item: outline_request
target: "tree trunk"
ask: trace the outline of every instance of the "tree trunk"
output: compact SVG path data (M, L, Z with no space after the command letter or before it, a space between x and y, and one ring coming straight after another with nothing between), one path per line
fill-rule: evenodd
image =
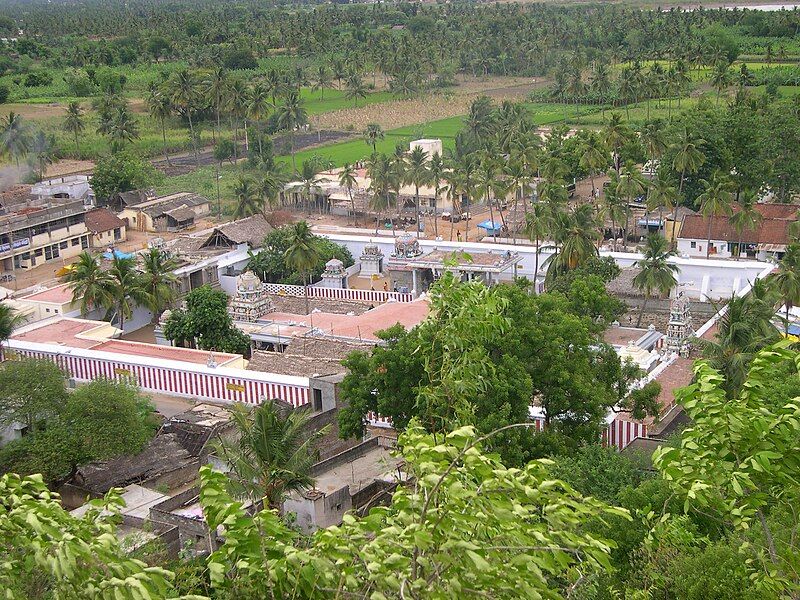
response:
M187 113L193 150L195 161L196 166L199 166L196 141L194 133L193 123L191 115L191 111L187 111Z
M712 225L713 221L713 217L714 215L713 214L709 216L709 221L707 231L707 237L706 258L708 259L710 255L710 242Z
M641 306L637 320L636 328L640 328L643 315L645 308L650 297L650 291L646 289L644 301Z
M309 303L308 289L309 285L309 280L308 273L304 273L304 283L305 281L304 290L304 295L305 309L306 315L310 314Z
M490 213L490 217L492 228L492 236L495 243L497 242L497 238L493 210L493 202L490 197L488 190L486 199L489 207Z
M171 163L167 149L167 148L164 119L161 120L162 132L162 136L164 152L165 157L167 164L171 167ZM77 143L77 136L76 141Z
M419 239L421 231L420 214L420 207L419 188L418 184L415 184L415 202L416 220L417 238Z
M535 237L536 248L535 257L534 283L534 292L538 293L537 281L539 269L540 245L540 240L538 234Z

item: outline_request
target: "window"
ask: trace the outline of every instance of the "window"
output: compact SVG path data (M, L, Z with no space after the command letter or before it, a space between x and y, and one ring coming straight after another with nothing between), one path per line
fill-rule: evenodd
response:
M54 309L54 313L57 314L59 313L59 309Z
M691 248L694 249L697 247L697 243L694 241L692 241L691 244Z
M45 308L45 312L48 313L50 313L51 312L49 308Z
M138 219L134 216L133 218L132 216L132 220L133 224L136 224L137 220Z
M43 255L43 249L40 248L35 250L34 255L35 257L39 257Z
M75 238L71 240L71 244L73 247L78 245L80 244L80 240L79 238Z
M87 249L89 245L88 242L88 236L85 236L81 237L81 245L82 249Z
M322 390L314 388L313 391L313 405L315 411L322 411Z
M66 241L59 243L59 247L61 250L66 249L67 249L68 245L68 242Z
M120 240L121 238L121 228L115 228L113 233L115 241L116 240Z

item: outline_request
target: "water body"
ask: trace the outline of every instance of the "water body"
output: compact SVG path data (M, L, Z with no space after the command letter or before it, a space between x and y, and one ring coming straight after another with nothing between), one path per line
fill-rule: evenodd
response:
M764 11L768 12L784 10L792 10L800 7L800 4L763 4L761 5L724 5L721 7L728 10L739 9L747 9L757 11Z

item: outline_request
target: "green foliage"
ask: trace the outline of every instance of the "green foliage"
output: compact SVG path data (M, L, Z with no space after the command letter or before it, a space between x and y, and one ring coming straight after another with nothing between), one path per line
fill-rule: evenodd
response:
M89 510L80 518L73 517L61 506L58 495L49 491L39 475L22 479L13 473L0 476L0 538L4 539L0 552L0 586L9 600L42 597L114 600L158 600L168 596L172 574L159 567L151 567L140 561L127 557L120 547L114 523L124 503L114 490L101 499L91 501Z
M275 400L268 399L252 410L242 405L236 405L232 412L232 420L237 429L237 440L221 438L216 445L217 456L226 462L230 470L229 478L230 488L237 497L249 499L254 504L263 500L269 507L280 510L283 501L290 492L307 490L313 486L314 481L310 474L312 466L319 460L319 454L315 447L318 439L327 432L327 427L311 432L309 426L310 411L296 411L283 409Z
M360 436L369 411L391 417L395 427L402 430L414 416L430 431L440 431L466 422L473 425L484 433L508 424L527 421L531 399L536 397L545 414L551 435L563 435L571 446L583 441L596 442L608 410L622 401L635 375L623 367L614 351L597 339L597 326L586 316L572 312L570 301L558 292L532 296L519 286L498 286L490 290L479 284L458 284L448 274L431 288L431 314L425 322L406 333L399 325L383 332L380 337L389 343L384 347L377 347L370 353L354 352L344 361L349 370L341 385L341 396L349 405L339 411L340 433L345 436ZM514 431L489 442L490 448L500 453L508 464L521 465L534 456L552 453L562 441L549 448L541 446L530 432ZM646 414L652 406L640 404L626 407Z
M208 558L212 585L237 597L285 597L326 598L339 593L364 595L374 598L398 598L411 595L429 598L476 597L488 594L495 598L561 597L552 584L556 579L568 585L580 576L609 568L609 543L580 529L586 518L627 514L591 498L584 498L567 485L549 477L545 462L532 462L521 469L507 469L495 456L482 453L480 439L472 427L461 428L437 439L414 424L398 440L414 484L396 489L390 506L372 509L366 518L345 515L343 525L320 530L303 549L293 545L293 535L273 511L265 510L251 516L225 492L225 477L206 466L201 469L201 502L211 528L222 527L226 543Z
M263 282L290 284L298 285L303 283L302 273L288 265L286 259L286 252L291 244L291 226L284 226L271 231L265 238L260 253L251 255L247 268L255 273ZM352 255L347 248L323 237L312 235L317 253L317 260L309 272L309 278L311 282L318 281L326 262L334 258L341 260L345 267L353 266L354 262Z
M186 297L186 310L177 309L172 311L164 327L164 334L166 338L178 345L196 345L199 349L241 354L250 356L250 338L235 327L227 309L228 298L223 290L216 290L206 285L192 290Z
M95 167L92 179L93 190L98 198L105 199L111 198L116 193L149 187L155 184L158 180L157 172L149 163L129 153L119 152L108 157L100 159Z
M32 433L44 422L58 414L62 408L67 396L64 381L65 375L56 364L48 360L27 360L6 360L0 368L0 424L8 426L15 422L24 425Z
M796 549L786 546L780 554L766 516L772 510L787 510L786 502L792 503L800 471L800 464L793 450L800 441L800 408L795 399L786 399L782 405L768 407L762 400L764 387L787 361L797 364L798 354L785 348L784 342L756 354L740 392L733 397L728 394L721 374L701 360L695 367L695 382L676 395L694 424L682 434L679 448L659 448L654 455L654 463L662 474L685 499L685 510L695 506L719 511L731 521L734 531L746 532L756 520L762 532L754 556L747 564L755 581L771 593L795 593L800 587L797 578L786 567L797 560Z
M72 393L67 393L63 375L54 364L44 361L25 359L26 360L5 362L0 373L0 385L6 386L14 383L27 393L18 395L24 399L27 410L36 409L34 424L26 436L7 445L0 449L0 472L13 472L24 474L41 473L47 481L56 482L71 474L77 466L96 460L108 459L124 454L137 454L154 433L158 425L153 419L154 408L147 398L140 394L137 387L129 383L98 379L80 387ZM3 414L13 418L16 413L3 407Z

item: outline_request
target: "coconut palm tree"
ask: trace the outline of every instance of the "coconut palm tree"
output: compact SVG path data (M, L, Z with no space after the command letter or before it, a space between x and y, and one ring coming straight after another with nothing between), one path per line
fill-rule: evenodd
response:
M354 165L350 163L345 163L339 175L338 181L340 186L344 187L347 191L351 204L351 212L355 221L356 210L353 193L353 189L357 187L357 171Z
M74 135L76 147L76 157L79 157L79 136L85 129L84 112L79 102L75 101L69 103L63 125L65 131Z
M358 98L366 98L367 94L367 89L361 76L357 73L351 73L345 83L345 98L354 100L354 106L358 108Z
M325 87L329 86L332 80L330 71L326 65L321 63L317 67L316 71L314 74L314 84L312 88L315 91L320 90L321 94L320 99L324 101L324 91Z
M233 126L235 147L237 148L236 155L238 157L238 148L239 126L241 123L244 127L245 149L249 149L249 142L247 128L247 112L250 99L250 90L246 82L240 78L235 78L229 83L226 96L226 104Z
M56 159L56 154L55 150L56 142L55 136L51 134L49 136L39 129L33 134L28 159L29 164L35 168L39 179L43 179L48 166L54 163Z
M475 153L461 155L455 161L453 166L454 178L460 185L457 189L459 202L462 195L466 200L466 220L465 241L469 242L470 208L470 201L475 192L475 188L477 181L477 173L479 162ZM454 188L451 184L451 190Z
M302 491L313 486L314 481L310 470L320 457L315 447L317 442L326 432L325 428L311 432L309 426L310 410L282 410L274 400L267 400L251 410L240 403L231 408L232 419L238 435L219 439L215 445L216 454L230 466L230 481L236 494L249 499L255 505L261 500L270 508L279 511L286 495L293 491Z
M237 219L251 216L263 212L263 203L258 190L253 180L249 177L241 176L234 185L233 189L233 193L236 200L236 207L234 211L234 218Z
M675 253L669 249L669 244L663 236L657 233L648 235L643 252L643 258L633 264L641 269L633 280L632 284L646 295L638 315L636 327L640 327L643 314L647 304L654 291L662 295L667 295L677 284L676 273L680 270L677 266L668 262L669 257Z
M82 251L77 260L63 278L63 281L67 282L72 292L72 302L79 305L81 316L85 317L91 311L101 307L108 308L112 303L112 282L108 272L103 269L99 263L98 258L86 251Z
M693 134L689 131L688 127L684 127L681 131L677 140L672 146L677 150L673 160L673 169L680 174L680 181L678 191L679 198L681 196L686 174L691 174L696 173L705 161L705 155L696 148L706 142L701 139L695 138Z
M605 170L607 166L608 154L608 150L603 143L598 134L591 132L583 141L580 148L580 157L579 162L580 166L588 172L593 194L595 189L593 175L601 170Z
M167 118L171 117L173 108L171 100L168 95L164 94L160 88L152 83L148 89L148 93L145 100L147 108L151 118L158 120L161 126L163 147L164 154L167 164L171 166L170 157L167 148L165 122Z
M707 228L707 235L706 258L710 257L710 243L714 218L723 215L730 215L732 211L731 206L733 198L731 191L731 182L727 179L722 177L715 173L710 182L703 180L701 182L704 186L704 191L698 198L700 205L700 211L703 217L707 219L708 223Z
M789 316L792 307L800 305L800 244L790 244L779 264L778 269L769 276L768 281L769 287L779 298L785 309L785 332L788 336L789 324Z
M552 216L553 236L556 243L556 253L550 256L545 262L547 269L545 277L545 285L550 287L558 275L576 269L592 257L597 256L598 252L595 242L598 235L598 228L593 206L589 204L583 204L574 209L571 213L559 210Z
M306 314L310 314L307 288L310 284L308 277L310 273L320 260L317 239L313 234L306 221L301 221L292 226L288 240L289 244L284 254L284 260L288 266L302 275L304 283L304 295Z
M367 175L370 181L369 187L370 199L370 208L375 212L376 226L376 236L378 232L379 218L384 212L388 212L392 205L391 192L391 184L390 167L388 158L384 153L373 154L367 163Z
M371 146L374 154L376 153L376 149L377 143L385 138L385 134L381 126L376 123L369 123L363 133L363 137L366 143Z
M609 121L604 127L601 132L602 138L607 147L611 149L613 163L615 171L619 174L621 163L621 148L631 139L632 133L626 124L622 120L620 113L612 113Z
M290 142L290 151L292 159L292 170L296 171L294 140L295 130L299 127L304 126L308 121L307 113L302 100L296 90L292 90L284 97L284 101L277 109L277 124L280 129L286 131Z
M109 308L113 309L118 321L119 329L124 330L125 321L130 318L136 306L150 306L155 303L149 296L147 290L143 287L140 275L137 271L135 259L131 257L121 257L114 253L108 273L111 296L109 304Z
M287 178L282 166L279 162L264 166L259 171L260 175L257 185L257 192L262 201L264 208L268 207L272 209L277 206L280 194L286 184Z
M441 156L437 151L430 156L429 167L430 180L434 187L434 203L433 207L434 219L434 236L438 239L438 220L437 207L440 194L447 191L447 186L441 185L446 176L445 164Z
M134 116L126 104L122 104L117 110L109 125L109 135L112 151L115 152L122 150L125 145L139 138L139 130L138 125Z
M638 168L631 163L627 163L622 169L620 173L616 191L619 198L625 200L625 222L623 242L624 249L627 250L627 246L629 230L630 212L630 205L635 199L643 194L647 186L647 182L642 176Z
M731 216L730 221L737 233L738 239L736 257L738 261L742 252L744 229L755 231L763 220L763 216L756 208L757 195L751 192L740 196L739 206L739 210Z
M316 158L313 157L303 162L297 176L301 184L303 198L307 213L311 214L311 197L312 193L319 185L328 180L318 176L320 164Z
M773 323L774 313L774 286L767 284L766 280L756 280L749 294L742 296L732 296L722 312L722 316L717 322L717 332L714 340L697 339L703 356L711 366L723 375L725 389L729 397L733 397L737 394L746 378L750 363L757 352L779 339L780 335Z
M153 322L157 321L163 311L167 309L175 299L178 279L174 272L178 265L178 261L171 257L162 250L157 248L152 248L142 256L141 288L145 291L147 299L146 306L153 314Z
M29 153L31 138L30 131L20 115L10 111L6 119L0 121L0 150L3 154L14 160L18 169L21 158L22 159Z
M266 118L270 107L269 98L269 89L261 83L256 83L249 91L248 100L245 113L246 118L250 118L255 122L258 135L258 147L259 157L263 156L263 149L260 122Z
M0 348L2 343L9 339L15 328L19 326L24 321L24 317L18 313L8 304L0 303Z
M199 83L195 74L187 69L183 68L173 73L168 84L169 96L173 104L178 110L182 114L187 118L192 142L193 151L196 164L198 160L196 140L194 128L193 113L197 110L201 95Z
M405 158L405 165L403 177L403 182L414 185L415 191L415 204L417 237L419 238L421 230L421 223L419 189L421 185L427 184L430 180L430 172L428 167L429 159L428 153L421 147L417 145L411 151Z
M217 67L206 74L202 82L203 94L211 99L211 105L214 109L216 124L214 131L214 141L220 132L220 115L227 101L226 97L230 82L227 70L222 67Z
M534 276L534 281L538 275L541 247L541 243L550 234L552 221L552 213L544 203L535 203L526 216L525 229L525 233L529 240L536 245Z
M651 181L648 199L648 210L652 210L657 207L659 211L660 222L662 229L665 233L664 211L671 212L677 209L678 192L667 180L657 177ZM677 219L675 215L673 218L673 226L670 233L670 247L674 246L674 237L677 226Z

